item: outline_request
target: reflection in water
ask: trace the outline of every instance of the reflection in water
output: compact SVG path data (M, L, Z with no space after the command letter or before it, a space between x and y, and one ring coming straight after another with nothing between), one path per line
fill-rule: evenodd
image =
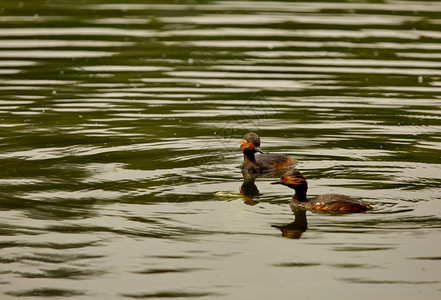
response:
M250 205L255 205L259 203L259 199L260 193L255 183L256 178L262 175L262 173L253 173L242 171L243 182L240 188L240 194L245 204ZM293 211L295 216L295 220L289 224L281 225L271 225L276 228L277 228L282 232L282 236L285 237L295 239L299 239L304 231L306 231L307 227L306 210L298 209ZM280 172L272 172L269 174L275 177L280 176Z
M306 211L304 210L299 209L294 211L295 220L293 222L283 225L273 225L271 226L277 228L282 232L282 236L287 238L294 239L299 239L303 233L307 230L307 224Z
M243 183L240 188L240 194L245 204L252 205L259 203L260 192L255 183L255 180L259 177L264 177L277 178L287 170L285 169L278 170L274 170L269 172L259 173L255 173L242 170Z
M259 203L259 197L260 193L255 183L255 179L260 175L257 173L251 173L243 171L242 170L243 182L240 188L240 194L245 204L252 205Z

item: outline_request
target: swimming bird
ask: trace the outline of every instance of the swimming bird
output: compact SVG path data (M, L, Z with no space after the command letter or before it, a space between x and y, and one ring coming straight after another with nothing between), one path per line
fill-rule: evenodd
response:
M261 150L260 145L260 138L257 134L253 132L248 132L244 137L240 145L240 149L244 155L244 160L241 166L241 168L243 171L256 173L284 169L295 166L298 162L297 160L286 155L277 153L266 153Z
M279 181L271 183L274 184L279 184L284 185L295 190L295 192L290 203L292 209L295 210L299 209L306 210L310 210L319 212L350 213L364 212L368 210L372 210L371 206L361 201L345 195L335 194L327 194L308 198L307 195L308 184L304 176L298 170L289 170L283 175Z

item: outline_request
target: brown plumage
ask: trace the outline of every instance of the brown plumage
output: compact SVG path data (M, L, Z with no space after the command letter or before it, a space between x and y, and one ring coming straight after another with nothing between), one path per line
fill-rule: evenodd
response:
M285 173L279 181L272 183L275 184L282 184L295 190L295 191L290 204L293 210L300 209L320 212L349 213L364 212L373 208L371 206L359 200L344 195L334 194L327 194L309 198L306 195L308 187L306 179L301 173L296 170L290 170Z
M244 171L256 173L260 172L284 169L295 166L298 163L297 160L287 156L283 154L275 153L265 153L261 150L260 145L260 138L257 134L253 132L248 132L245 136L241 143L240 148L244 155L244 161L240 168Z

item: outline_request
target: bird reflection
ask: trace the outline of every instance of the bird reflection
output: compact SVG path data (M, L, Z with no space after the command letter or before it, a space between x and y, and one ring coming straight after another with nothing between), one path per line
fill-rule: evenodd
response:
M269 172L261 173L253 173L242 170L243 182L240 188L240 194L245 204L250 205L255 205L259 203L259 198L261 194L260 193L255 183L256 178L261 176L264 177L268 177L272 178L277 177L281 177L279 176L287 170L286 169L282 170L274 170Z
M282 236L287 238L294 239L299 239L303 233L307 230L307 226L306 211L304 210L294 210L293 213L294 211L295 220L292 222L287 224L281 225L272 225L272 227L274 227L278 229L282 232Z
M282 232L282 236L287 238L294 239L299 239L303 233L307 230L307 226L306 211L299 209L293 209L295 220L290 223L282 225L271 225L278 229ZM255 205L259 203L260 193L255 183L256 178L262 175L257 173L242 172L243 182L240 188L240 193L241 197L245 204L250 205ZM269 175L272 177L281 175L278 172L271 172Z
M257 173L242 172L243 180L243 182L240 188L240 194L245 204L250 205L255 205L259 202L258 198L259 200L260 193L255 183L255 179L259 176L258 175Z

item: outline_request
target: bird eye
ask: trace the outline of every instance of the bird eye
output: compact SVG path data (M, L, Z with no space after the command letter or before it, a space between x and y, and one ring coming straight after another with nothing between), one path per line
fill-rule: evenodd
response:
M282 179L283 181L287 181L287 177L283 177Z
M254 144L252 143L251 142L249 146L251 147L254 147Z

